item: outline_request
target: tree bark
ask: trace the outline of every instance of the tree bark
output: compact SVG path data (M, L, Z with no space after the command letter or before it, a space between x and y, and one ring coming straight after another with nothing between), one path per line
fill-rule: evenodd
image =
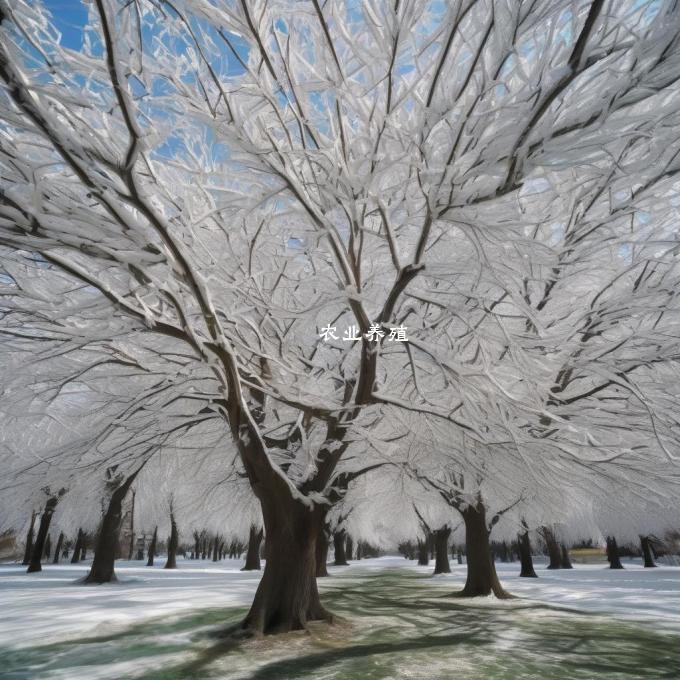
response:
M157 539L157 525L154 530L148 551L148 558L146 566L154 566L154 560L156 551Z
M329 544L327 535L324 527L319 532L316 543L315 559L316 563L316 577L327 577L328 575L327 567Z
M49 532L45 540L45 544L43 557L47 560L50 558L51 552L51 538Z
M610 564L610 569L622 569L624 568L620 560L617 543L615 537L611 536L606 538L607 546L607 558Z
M114 568L116 552L122 520L122 503L137 475L139 470L119 484L112 493L107 510L102 520L95 547L93 561L89 572L83 582L88 584L93 583L101 584L117 581ZM85 545L83 539L80 545Z
M263 529L259 528L252 524L249 531L249 538L245 564L242 570L261 570L260 555L260 548L263 537Z
M658 565L655 564L651 548L651 543L649 537L640 535L640 541L642 553L644 560L644 568L654 568Z
M171 533L168 542L167 559L163 569L172 569L177 568L176 561L176 556L178 545L178 531L173 511L172 508L170 512L171 528Z
M464 521L466 532L465 540L467 561L467 576L464 588L457 595L461 597L470 597L487 596L493 593L497 598L504 599L512 597L509 593L505 591L499 581L491 555L489 537L490 532L486 520L486 507L480 502L476 507L468 506L461 511Z
M546 543L549 557L549 563L546 569L560 569L562 560L561 552L552 529L548 527L542 527L541 533Z
M47 500L44 510L41 516L38 533L33 547L29 564L27 569L27 573L39 572L42 570L41 561L45 548L45 543L47 538L52 517L58 501L58 497L54 496Z
M71 563L73 564L79 562L83 539L83 533L82 528L79 527L76 541L73 550L73 554L71 558Z
M508 563L509 561L508 547L506 542L504 541L498 544L498 554L500 561L504 563Z
M288 489L274 480L259 495L267 539L265 543L265 568L251 608L242 625L243 630L257 634L272 634L305 629L308 621L319 620L332 621L332 616L321 605L316 582L316 546L319 533L323 531L326 509L316 505L312 508L292 498Z
M216 536L214 539L212 549L212 561L217 563L218 559L219 538Z
M63 532L60 532L55 549L52 564L58 564L60 557L63 543L64 539L64 535Z
M26 539L24 555L22 562L22 566L28 566L30 562L32 554L33 549L34 535L34 530L35 520L37 515L35 511L32 511L31 515L31 519Z
M520 577L524 577L537 578L534 568L531 550L531 545L528 530L518 535L518 544L521 566Z
M134 529L134 519L135 497L135 493L133 490L131 497L130 525L130 540L127 559L130 561L133 559L134 551L135 536Z
M447 526L445 526L435 531L434 537L435 549L435 565L434 574L447 573L451 572L448 555L448 540L452 530Z
M354 551L353 541L350 535L347 536L345 547L345 557L348 561L353 559L353 549Z
M428 541L426 537L424 540L417 540L418 552L418 566L428 566L429 562L429 558Z
M345 551L345 547L346 543L344 530L335 531L333 538L334 544L334 566L347 566L348 564Z
M571 569L573 568L567 547L563 542L561 545L561 558L560 565L562 569Z

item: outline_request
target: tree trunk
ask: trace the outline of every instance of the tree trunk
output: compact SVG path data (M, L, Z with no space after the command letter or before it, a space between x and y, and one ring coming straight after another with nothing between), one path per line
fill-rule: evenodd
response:
M611 536L606 538L607 544L607 558L610 563L610 569L622 569L624 568L620 560L617 543L615 537Z
M43 556L47 561L50 557L51 553L51 538L49 533L48 532L45 542L44 552Z
M467 576L464 588L457 595L461 597L470 597L487 596L492 593L498 598L505 599L513 597L504 590L497 576L494 563L491 556L489 537L489 530L486 520L486 508L480 501L476 507L468 506L461 513L465 522L466 535L465 539L467 563Z
M117 581L114 568L116 552L122 520L122 504L125 497L138 473L137 471L124 480L112 493L107 510L102 520L94 551L94 556L90 571L83 581L85 583L95 583L99 584ZM80 543L84 547L84 538Z
M41 572L41 561L45 548L45 543L47 538L52 517L58 501L58 497L54 496L47 500L44 511L41 515L40 523L38 533L33 547L29 564L27 569L27 573Z
M491 542L491 548L492 558L503 563L508 563L507 544L504 542Z
M345 532L342 530L335 532L333 537L334 545L334 566L344 566L348 565L345 550L346 541L345 538Z
M640 535L640 541L642 553L644 560L644 568L654 568L657 566L654 561L650 543L651 543L649 537Z
M326 534L325 528L322 528L318 535L316 543L315 559L316 563L316 577L328 577L327 565L329 545L328 538Z
M559 545L556 540L553 531L548 527L542 527L541 532L547 547L549 558L549 563L547 568L552 570L561 568L562 557Z
M531 549L531 545L528 531L525 531L518 535L518 545L521 564L521 568L520 577L526 577L537 578L533 564Z
M53 564L58 564L60 557L63 543L64 539L64 535L63 532L60 532L57 542L54 554L53 560Z
M156 551L157 539L157 525L154 530L148 551L148 555L147 566L154 566L154 560Z
M261 570L260 555L260 548L263 537L263 528L258 529L255 525L251 525L249 532L249 538L245 564L242 570Z
M573 567L570 558L568 550L565 544L561 544L561 558L560 565L562 569L572 569Z
M451 531L450 527L446 526L436 530L434 535L435 549L435 565L434 574L447 573L451 572L448 556L448 541Z
M418 551L418 566L427 566L429 563L428 541L426 537L426 539L417 541Z
M79 527L76 541L73 550L73 554L71 560L72 565L79 562L83 539L83 531Z
M251 608L242 625L243 629L253 633L263 634L278 633L305 629L307 622L314 620L332 621L332 617L321 605L316 582L316 546L319 533L323 531L326 509L319 506L309 507L290 497L289 489L276 486L274 481L260 496L266 535L265 550L265 568Z
M129 561L133 560L135 539L134 526L135 492L133 491L131 495L130 525L130 542L129 542L127 559Z
M218 559L219 538L216 536L214 539L213 543L212 552L212 561L217 563Z
M170 511L171 529L171 533L168 541L167 554L167 559L163 569L172 569L177 568L176 561L176 556L178 545L178 531L173 510Z
M345 547L345 557L348 561L353 559L353 551L354 549L352 537L348 535L347 536Z
M30 562L32 554L33 549L34 535L34 527L36 516L36 512L33 511L31 514L31 519L26 539L24 555L22 562L22 566L28 566Z

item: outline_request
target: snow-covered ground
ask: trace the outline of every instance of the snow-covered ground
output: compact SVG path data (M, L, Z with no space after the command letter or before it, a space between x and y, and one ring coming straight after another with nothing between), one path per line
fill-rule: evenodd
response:
M241 572L243 560L224 560L220 562L183 560L178 558L178 570L163 570L163 558L156 560L159 566L145 567L143 562L118 561L115 568L120 582L106 585L80 585L77 580L88 573L88 563L61 565L44 565L41 573L26 574L26 566L0 564L0 644L4 647L30 646L49 643L85 634L94 636L114 634L144 620L165 617L208 607L221 608L248 604L253 596L262 572Z
M500 602L494 599L454 600L445 596L463 586L465 567L452 563L453 574L426 578L433 570L394 556L355 562L348 567L330 567L331 578L319 579L323 597L345 617L356 610L358 615L352 631L344 633L343 648L366 648L392 662L402 677L422 677L409 666L419 648L404 663L400 647L390 648L427 631L424 640L458 639L454 626L465 629L469 621L480 622L479 634L500 658L521 639L525 648L534 644L533 658L548 658L535 640L541 637L543 621L554 639L566 639L577 626L593 626L594 636L619 624L629 647L636 644L636 629L643 635L680 633L680 566L644 570L638 562L625 562L625 571L611 571L604 564L576 566L573 570L547 571L544 564L535 564L539 579L518 579L518 563L496 565L504 584L518 599ZM42 573L27 575L20 565L0 564L0 678L123 678L195 657L197 634L224 622L225 616L237 621L253 597L261 573L240 571L241 561L220 562L180 560L178 569L147 568L139 562L117 562L120 583L102 586L83 586L74 582L87 571L87 565L46 565ZM310 654L310 642L298 638L275 653L270 648L253 648L260 663L280 664L297 655L309 660L319 655L318 649L336 649L340 642L314 639L316 654ZM449 646L438 658L444 668L454 662ZM250 677L237 672L233 661L228 663L231 671L209 677ZM499 669L507 666L487 667L488 677L504 677ZM299 677L346 677L342 675L317 675L312 671ZM654 658L657 641L644 648ZM564 648L551 657L557 665ZM3 676L3 657L11 670ZM265 674L252 677L297 677ZM430 677L450 677L434 671ZM170 673L156 677L186 677ZM482 677L471 673L460 677ZM392 677L389 673L370 677Z
M148 568L139 562L118 561L116 568L120 583L102 586L77 584L76 580L87 573L87 565L45 565L41 574L26 574L22 565L0 564L0 641L3 647L31 646L38 642L43 644L83 634L108 635L145 620L178 614L207 607L218 608L249 605L260 577L260 572L240 572L243 560L203 561L179 560L177 570L164 571L161 558L156 567ZM561 606L648 622L680 630L680 567L659 567L655 569L643 569L639 561L624 561L625 570L610 570L603 564L578 565L572 570L548 571L541 562L536 562L537 579L518 578L518 563L497 564L497 571L506 588L516 596L553 606ZM403 568L426 575L432 573L433 566L421 567L400 557L389 556L352 563L349 567L329 567L331 574L357 574L390 568ZM452 574L435 577L437 583L451 582L451 590L461 587L465 577L465 567L451 563ZM490 597L489 606L514 606L514 600L503 604ZM332 579L320 579L321 586L336 587Z

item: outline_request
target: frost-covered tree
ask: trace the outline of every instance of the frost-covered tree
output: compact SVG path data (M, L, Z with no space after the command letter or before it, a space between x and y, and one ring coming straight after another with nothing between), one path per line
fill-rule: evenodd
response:
M41 304L22 324L56 323L67 305L66 332L78 337L83 352L113 336L101 324L121 324L104 352L119 358L126 347L141 383L120 437L133 436L138 454L145 452L139 421L147 419L155 448L167 433L162 414L193 401L200 417L222 419L225 437L231 437L262 511L267 539L267 565L245 627L265 633L303 627L308 619L327 618L316 590L314 553L330 505L344 494L348 479L377 463L372 446L360 462L352 452L357 436L400 409L428 413L463 430L479 449L526 454L539 478L593 445L585 433L577 443L540 420L559 418L547 400L555 380L546 377L562 358L547 355L568 336L563 323L550 339L534 320L534 299L521 285L527 267L517 265L517 252L530 261L544 246L531 236L537 219L558 204L582 185L589 167L602 187L598 194L666 201L678 166L672 133L677 101L679 8L672 2L557 0L543 3L472 0L450 3L416 0L357 4L351 1L318 2L94 0L81 51L64 48L42 3L0 2L0 169L0 240L13 258L38 257L50 279L57 269L82 288L57 306ZM564 254L577 272L582 255L574 250L570 230L564 227ZM645 170L653 144L654 168L664 170L651 185ZM88 311L106 300L112 313L104 321ZM535 285L551 286L548 256ZM555 452L546 465L536 453L542 444ZM622 183L613 168L627 167L628 189ZM594 232L599 244L611 237L603 228ZM500 434L517 446L496 446ZM19 286L9 271L7 285Z

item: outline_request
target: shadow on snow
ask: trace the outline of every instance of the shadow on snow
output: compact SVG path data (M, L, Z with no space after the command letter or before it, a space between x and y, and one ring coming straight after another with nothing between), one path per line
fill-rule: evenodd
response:
M295 633L246 641L215 640L221 630L238 622L247 613L244 608L211 609L165 620L148 621L108 636L75 639L28 649L0 650L3 677L19 680L58 674L70 669L86 676L89 669L101 675L101 668L112 663L112 678L142 677L148 680L200 677L265 679L298 678L389 678L406 675L411 678L459 677L464 678L594 678L675 678L680 667L680 635L656 632L650 625L638 625L562 607L554 607L519 599L507 602L450 599L452 584L397 569L366 574L348 572L324 581L323 603L341 618L339 625L312 624L309 633Z

